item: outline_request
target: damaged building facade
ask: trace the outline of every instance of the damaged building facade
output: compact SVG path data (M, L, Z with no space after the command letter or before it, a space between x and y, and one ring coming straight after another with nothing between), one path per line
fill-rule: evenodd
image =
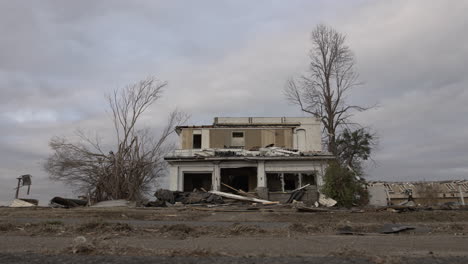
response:
M458 181L439 181L417 182L392 182L374 181L368 182L367 188L370 195L369 204L375 206L383 206L399 204L407 201L410 197L416 204L427 205L435 205L447 203L458 203L465 206L465 201L468 201L468 181L464 180L460 180Z
M170 179L170 190L190 192L196 189L230 192L234 189L257 193L260 198L282 202L288 199L291 191L306 186L306 194L302 200L313 202L318 199L318 191L321 185L324 172L329 160L334 159L333 155L322 151L321 138L321 123L319 119L312 117L215 117L213 125L191 126L179 126L176 131L179 136L179 148L166 156L165 160L169 163Z

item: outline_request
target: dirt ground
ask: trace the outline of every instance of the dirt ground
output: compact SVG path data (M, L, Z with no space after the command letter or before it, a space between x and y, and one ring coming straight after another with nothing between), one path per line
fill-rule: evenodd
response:
M446 210L416 211L397 213L388 211L366 210L335 210L328 212L298 212L289 206L275 206L253 207L248 206L184 207L165 208L79 208L69 209L37 208L0 208L0 263L32 263L31 260L38 259L52 263L80 262L85 263L101 263L106 261L101 257L107 257L109 262L116 262L117 256L130 262L128 258L145 258L163 263L167 260L178 258L180 263L202 262L210 258L228 263L243 263L246 258L257 262L270 257L270 263L285 263L322 262L353 263L468 263L468 210ZM393 234L381 234L384 224L398 224L410 226L415 229ZM349 231L350 235L343 235L342 230Z

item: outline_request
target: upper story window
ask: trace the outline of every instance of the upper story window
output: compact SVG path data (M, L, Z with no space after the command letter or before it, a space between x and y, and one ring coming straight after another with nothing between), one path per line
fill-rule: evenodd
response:
M233 133L232 131L231 143L231 147L245 147L245 141L244 132L242 131L234 131Z
M192 148L195 149L201 149L202 143L202 138L201 131L194 130L193 133L193 143Z

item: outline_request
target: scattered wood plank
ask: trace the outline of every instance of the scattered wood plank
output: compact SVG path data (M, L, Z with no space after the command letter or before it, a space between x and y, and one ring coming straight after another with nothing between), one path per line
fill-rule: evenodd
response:
M319 208L303 207L298 207L295 209L299 212L330 212L331 210L323 208Z
M239 194L247 197L257 198L259 198L254 195L248 193L244 191L239 189L240 190L233 188L234 187L228 185L224 183L220 183L224 186L234 191Z
M238 193L239 193L239 190L236 189L224 183L221 183L221 185L222 185Z
M211 191L209 192L219 196L236 200L247 201L260 203L265 204L279 204L279 202L276 202L265 200L249 197L228 193L217 191Z
M306 184L308 185L305 185L290 192L292 193L299 190L303 189L309 186L310 186L310 184Z

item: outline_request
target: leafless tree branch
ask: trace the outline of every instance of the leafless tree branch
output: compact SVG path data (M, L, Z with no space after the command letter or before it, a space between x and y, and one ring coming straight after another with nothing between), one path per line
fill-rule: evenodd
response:
M137 124L144 112L161 97L164 87L168 84L151 77L116 91L106 97L112 113L112 120L116 136L116 144L114 150L107 153L103 151L99 137L92 138L86 135L82 131L78 131L76 135L82 140L78 143L71 143L67 139L54 137L49 144L53 152L46 162L45 167L52 179L64 181L87 193L90 192L93 200L97 201L117 199L140 200L143 194L149 190L156 179L162 175L167 167L163 158L165 154L173 148L169 141L170 136L175 132L175 127L184 123L188 117L177 109L171 113L165 126L158 137L148 129L137 129Z

